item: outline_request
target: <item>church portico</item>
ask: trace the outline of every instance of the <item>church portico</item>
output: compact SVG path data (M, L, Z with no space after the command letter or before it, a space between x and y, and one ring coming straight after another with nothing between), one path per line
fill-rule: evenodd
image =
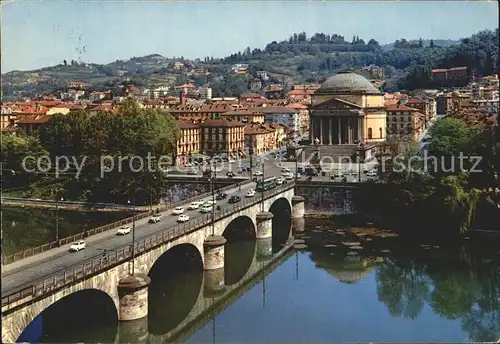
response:
M363 139L363 116L348 114L335 115L329 114L315 116L311 121L312 133L314 137L319 139L319 145L352 145L362 141Z

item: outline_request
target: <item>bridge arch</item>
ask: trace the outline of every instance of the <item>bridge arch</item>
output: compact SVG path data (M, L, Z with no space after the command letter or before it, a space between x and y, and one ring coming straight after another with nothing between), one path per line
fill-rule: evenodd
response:
M22 317L22 321L26 321L26 324L15 324L14 329L18 329L19 333L14 335L18 342L36 342L43 343L66 342L114 342L118 327L118 312L112 296L105 291L91 288L92 289L83 289L72 293L60 299L46 308L42 309L30 319L30 315Z
M151 279L148 292L148 327L149 333L156 335L162 335L176 328L188 316L195 305L203 289L203 259L199 250L195 245L188 243L184 243L173 246L163 253L155 262L147 274Z
M246 274L250 268L255 254L256 242L255 243L256 234L256 230L254 222L250 217L243 215L232 220L226 227L222 235L226 238L227 242L225 246L224 265L224 271L225 285L229 286L237 284Z
M271 205L268 211L273 214L272 225L272 235L273 251L281 250L283 244L287 241L290 236L291 228L292 209L289 199L282 197L275 200Z

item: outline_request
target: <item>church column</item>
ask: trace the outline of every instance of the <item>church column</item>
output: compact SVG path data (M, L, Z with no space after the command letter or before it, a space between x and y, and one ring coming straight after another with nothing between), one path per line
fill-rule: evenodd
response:
M362 142L361 128L362 126L360 125L362 125L361 121L361 117L358 117L358 127L357 131L358 133L357 137L360 142Z
M323 129L323 125L324 117L320 117L320 135L319 140L320 138L320 143L322 146L323 142L323 136L324 132Z
M315 133L314 128L315 117L310 117L310 128L309 126L310 133L309 137L311 141L312 142L313 142L315 137L314 138Z
M332 137L332 131L333 121L332 117L329 117L328 121L329 125L329 131L328 129L329 135L329 145L332 145L333 144Z
M338 129L337 127L338 135L338 144L342 144L341 127L341 120L340 116L337 117L338 121Z
M347 120L347 134L350 146L352 143L352 119L350 116Z

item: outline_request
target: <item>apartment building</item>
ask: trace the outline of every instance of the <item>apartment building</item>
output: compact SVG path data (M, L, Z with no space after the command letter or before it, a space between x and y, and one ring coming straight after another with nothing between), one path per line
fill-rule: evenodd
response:
M422 113L417 109L404 105L394 104L386 107L387 119L387 127L386 131L388 136L397 137L410 140L411 141L416 141L423 133L425 129L426 115Z

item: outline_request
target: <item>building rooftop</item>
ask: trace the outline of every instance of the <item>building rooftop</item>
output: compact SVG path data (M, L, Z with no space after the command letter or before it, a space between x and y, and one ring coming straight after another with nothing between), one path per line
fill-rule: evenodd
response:
M339 73L330 77L323 83L318 91L320 93L373 93L382 94L369 80L362 76L358 74L351 72L345 72L343 73Z

